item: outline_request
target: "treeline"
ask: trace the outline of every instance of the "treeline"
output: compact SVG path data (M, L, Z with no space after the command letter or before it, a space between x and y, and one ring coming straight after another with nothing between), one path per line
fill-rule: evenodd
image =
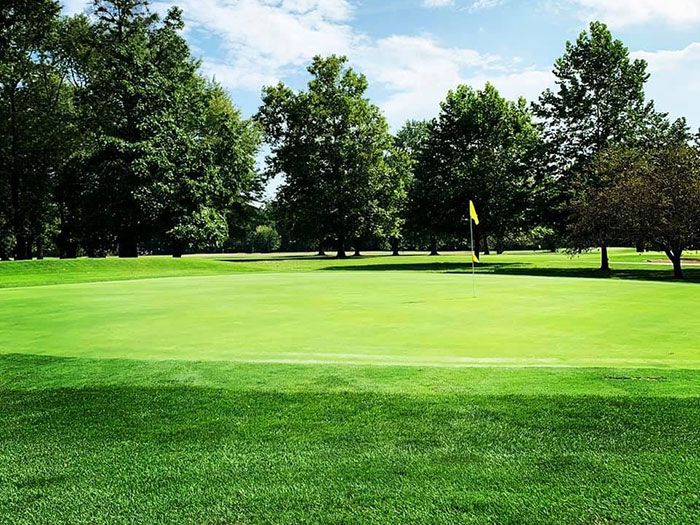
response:
M112 252L124 257L136 257L139 251L167 251L179 256L186 250L220 246L248 213L251 202L259 195L264 181L255 169L255 156L262 138L257 124L243 119L222 87L202 76L182 34L182 12L172 7L161 21L142 0L95 1L91 16L60 17L60 4L54 0L6 0L0 8L0 218L0 258L42 257L46 249L62 257L101 256Z
M283 84L264 88L261 108L252 120L243 119L221 86L203 77L182 35L182 13L173 7L161 21L144 0L96 0L89 16L62 17L56 0L7 0L0 8L0 134L0 257L22 259L50 253L64 257L168 253L228 249L335 251L342 258L348 249L431 250L468 247L467 201L474 200L483 220L475 231L477 252L518 247L565 248L575 251L601 247L601 269L608 270L607 247L618 244L665 251L680 278L682 252L700 244L700 156L697 137L683 119L672 121L645 98L646 62L631 59L627 48L601 23L592 23L554 64L556 84L532 103L505 100L494 87L454 86L431 121L409 121L393 136L381 111L367 97L367 78L353 70L342 56L316 57L308 69L311 78L305 90L296 91ZM273 200L262 203L263 185L273 176L282 181ZM265 171L257 170L255 160L263 140L269 147Z
M312 78L306 91L296 92L283 85L264 88L263 105L257 118L264 128L272 151L268 158L269 175L284 175L284 181L270 209L282 234L284 248L334 247L341 258L349 248L388 246L397 255L400 247L431 251L469 247L468 201L473 199L482 219L475 231L476 254L513 247L566 248L575 252L597 247L601 248L601 270L609 270L607 246L626 245L663 250L674 264L675 276L682 277L681 256L686 249L700 245L700 155L697 138L683 119L672 121L645 99L644 87L649 77L645 61L631 59L624 43L614 39L604 23L592 23L554 64L555 88L545 91L535 103L505 100L489 83L481 91L462 84L447 94L434 120L407 122L393 138L380 111L365 96L368 83L339 57L316 58L308 70Z

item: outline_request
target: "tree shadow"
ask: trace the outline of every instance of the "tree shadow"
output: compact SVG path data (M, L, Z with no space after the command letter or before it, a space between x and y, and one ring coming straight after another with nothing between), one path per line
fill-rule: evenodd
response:
M358 256L350 255L343 259L338 258L332 254L323 255L309 254L290 254L280 255L273 253L268 257L229 257L216 259L221 262L242 263L273 262L282 261L311 261L326 262L337 261L360 260L374 259L387 257L386 255L376 254L370 254Z
M240 263L276 262L277 261L301 261L305 260L314 261L312 260L323 261L332 260L333 258L329 256L324 256L304 254L298 255L286 255L280 256L273 253L268 257L259 256L261 257L234 257L218 258L217 260L221 262Z
M482 262L476 268L477 273L482 274L572 278L613 279L645 281L677 282L700 283L700 267L688 267L684 269L685 279L681 280L675 279L671 268L663 266L652 266L641 268L623 268L616 268L613 260L611 270L606 272L597 268L575 267L536 267L521 263L511 262ZM446 262L436 261L415 263L405 262L381 264L349 265L339 265L324 267L324 271L422 271L442 273L461 274L472 272L471 262Z

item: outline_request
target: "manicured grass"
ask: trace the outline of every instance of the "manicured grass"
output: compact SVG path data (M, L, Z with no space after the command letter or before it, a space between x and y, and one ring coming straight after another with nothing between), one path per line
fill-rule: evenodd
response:
M413 252L400 257L391 257L384 253L371 253L363 257L340 260L330 257L317 257L308 254L258 255L226 255L190 256L179 260L164 256L144 257L134 260L116 258L63 260L21 261L0 262L0 288L91 282L114 281L168 277L220 275L234 273L251 273L367 270L378 271L418 271L462 273L471 271L470 256L465 253L450 253L435 257ZM524 252L513 252L500 255L483 256L478 271L484 273L562 277L612 278L638 280L673 280L670 263L657 263L665 260L665 255L658 253L639 254L629 249L612 249L611 254L612 273L599 273L599 254L593 251L573 258L564 253ZM700 282L700 265L686 266L686 281ZM697 252L687 252L689 258L698 257Z
M549 523L553 524L690 523L700 522L700 285L667 281L668 267L645 264L645 257L622 249L613 253L614 279L597 278L595 253L572 260L560 254L512 254L484 259L475 300L464 256L366 257L344 261L303 257L152 258L0 263L0 375L0 523Z
M231 360L381 364L604 366L669 366L700 367L698 300L700 289L697 284L481 275L477 284L478 298L472 298L471 275L447 273L345 271L341 272L274 273L176 278L7 289L0 294L0 352L68 356L149 359Z
M700 515L700 428L698 424L698 373L685 371L574 369L438 369L122 361L8 356L0 358L0 403L0 514L14 523L503 523L695 523Z

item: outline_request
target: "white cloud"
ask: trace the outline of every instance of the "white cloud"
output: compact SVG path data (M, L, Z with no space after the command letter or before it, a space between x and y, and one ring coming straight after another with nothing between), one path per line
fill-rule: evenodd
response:
M700 107L697 102L700 98L700 42L695 42L680 50L638 51L633 53L632 57L646 60L649 65L648 69L651 74L647 89L648 96L656 101L657 109L670 112L673 117L686 116L691 126L698 126L700 122Z
M63 14L70 15L81 13L85 11L89 7L91 3L86 0L63 0Z
M194 29L214 34L220 42L223 58L218 62L207 62L208 71L216 72L221 81L231 88L259 89L262 84L272 82L283 77L286 68L303 66L316 54L348 54L357 43L358 37L347 23L351 17L352 9L348 0L178 0L177 4L183 8L186 20Z
M567 0L579 10L580 17L586 20L599 19L614 27L619 27L650 22L662 22L676 26L687 25L700 22L700 1L696 0Z
M444 7L449 6L454 4L454 0L423 0L422 2L422 6L431 8L436 7Z
M681 72L689 68L697 71L700 66L700 41L689 44L685 49L678 50L639 51L632 53L633 58L643 59L647 61L649 65L649 72L653 74L661 74L671 72ZM697 78L700 80L700 73Z
M259 93L262 87L302 72L314 55L343 54L349 57L351 65L367 75L370 83L381 94L376 98L393 126L401 125L406 118L424 118L436 115L439 103L449 90L464 82L480 88L489 80L511 98L523 95L532 100L550 81L550 73L542 71L529 70L518 65L516 61L482 53L471 49L445 46L429 35L417 36L397 35L373 40L351 27L353 12L351 0L161 0L153 6L160 12L175 3L182 8L191 35L204 36L208 45L203 57L203 71L229 88ZM484 7L495 0L475 0ZM447 0L431 0L435 5Z
M480 10L491 9L499 6L505 3L505 0L474 0L472 4L471 9L475 11Z
M511 98L525 96L531 100L551 83L551 73L537 70L519 70L515 65L496 56L483 54L469 49L444 47L428 36L415 37L398 35L380 40L356 53L353 58L361 70L365 72L372 83L378 83L388 91L388 97L380 103L393 127L399 126L408 118L427 118L437 115L439 104L448 91L463 83L481 88L490 81L505 95Z

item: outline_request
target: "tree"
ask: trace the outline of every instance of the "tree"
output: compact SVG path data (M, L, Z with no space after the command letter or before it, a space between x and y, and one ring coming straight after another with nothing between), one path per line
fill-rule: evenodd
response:
M700 152L686 144L675 144L650 152L612 153L608 161L611 168L619 170L619 176L610 193L616 205L618 226L635 239L640 239L654 247L663 250L673 265L675 278L683 278L682 263L682 252L696 243L700 237Z
M0 200L5 204L0 211L0 241L4 259L12 252L16 259L25 259L43 255L43 244L49 233L55 215L51 197L56 173L65 156L66 131L64 119L70 110L70 94L64 78L56 65L58 59L55 48L59 25L60 4L52 0L37 0L33 2L8 0L0 8Z
M555 178L563 180L563 199L567 201L575 197L568 187L568 179L574 175L588 179L595 192L600 189L600 181L594 179L596 171L589 168L596 154L609 147L629 145L634 143L644 122L653 110L653 105L645 103L644 86L648 78L646 61L630 59L628 50L620 40L614 39L605 24L593 21L587 31L581 33L575 43L567 42L565 54L555 62L556 90L547 89L534 106L535 114L543 121L544 135L549 148ZM607 253L608 232L599 229L597 235L601 249L601 270L610 269ZM577 184L585 191L586 185Z
M387 168L384 172L384 176L379 185L379 191L377 217L373 234L380 238L388 239L391 246L393 256L400 256L399 250L407 215L408 193L412 177L410 156L404 151L398 148L394 148L387 154Z
M396 134L394 141L395 148L403 154L403 176L401 180L400 190L394 196L399 198L395 226L395 234L389 235L393 255L399 255L399 246L404 233L403 230L410 221L411 213L409 202L409 197L414 179L414 172L422 149L428 138L430 130L430 122L426 120L408 120Z
M162 199L167 203L162 217L164 222L163 227L174 256L179 257L186 250L208 247L218 247L228 238L230 213L234 207L244 206L259 195L262 188L262 181L255 169L255 157L260 141L259 128L251 121L242 119L239 111L235 108L219 84L207 84L197 76L193 80L200 86L187 89L187 93L194 94L188 106L193 112L185 128L180 122L180 130L174 129L159 139L159 143L169 151L163 153L170 159L166 172L162 178L166 182L161 186L165 190Z
M169 246L176 257L188 250L219 246L227 239L232 209L249 201L261 191L262 181L253 167L261 133L253 123L242 118L220 85L206 81L199 73L199 62L193 58L182 34L184 26L180 9L172 7L162 19L150 10L147 0L95 0L91 19L78 18L73 27L75 36L72 46L76 74L81 79L76 88L76 100L81 125L88 135L72 159L74 169L62 181L61 188L79 188L79 203L71 202L70 192L61 191L62 229L59 238L68 246L74 246L77 230L86 253L94 255L104 254L116 247L120 257L136 257L141 243L157 246Z
M391 159L393 144L386 122L379 109L366 99L367 79L347 66L345 57L331 56L326 58L316 57L308 69L312 77L307 91L295 92L283 84L265 88L258 118L265 130L272 153L268 156L269 175L285 177L279 192L279 200L286 209L293 231L321 245L326 238L334 238L338 257L344 257L346 247L353 241L357 248L360 239L376 229L385 204L387 181L392 170Z
M431 254L437 253L437 238L444 234L465 238L468 231L467 215L469 199L474 201L480 213L481 224L475 231L475 251L479 253L482 240L491 234L499 240L522 223L538 167L537 156L541 140L524 101L510 102L504 99L492 85L488 84L483 90L477 91L467 86L459 86L455 91L450 91L442 104L439 117L430 124L428 137L421 149L415 169L415 177L411 190L411 217L414 227L427 232L431 237Z
M196 96L188 92L193 86L197 90L196 71L199 65L190 55L186 42L179 34L183 27L180 10L171 7L161 24L158 16L150 11L145 0L94 0L91 51L83 64L87 81L78 92L79 105L86 127L94 135L85 165L96 184L90 186L86 201L96 205L87 216L105 216L97 224L106 226L116 242L120 257L134 257L138 255L138 243L153 233L157 217L164 212L165 201L161 197L161 186L176 160L169 157L171 143L187 133L183 128L192 115L189 105ZM90 221L88 228L96 224Z
M255 228L250 239L252 252L267 253L276 251L280 246L281 241L280 236L276 229L274 227L267 225L260 225Z
M423 146L426 142L429 136L430 130L430 121L424 120L408 120L395 135L395 146L406 153L414 164L416 162Z
M586 168L585 172L577 173L569 179L572 189L572 197L569 203L569 221L567 231L570 250L577 252L585 250L592 246L606 246L609 240L615 238L621 239L629 235L622 229L620 202L617 198L614 190L625 170L633 170L639 168L644 160L637 149L618 147L610 147L600 151ZM609 270L606 257L601 270L605 271Z

